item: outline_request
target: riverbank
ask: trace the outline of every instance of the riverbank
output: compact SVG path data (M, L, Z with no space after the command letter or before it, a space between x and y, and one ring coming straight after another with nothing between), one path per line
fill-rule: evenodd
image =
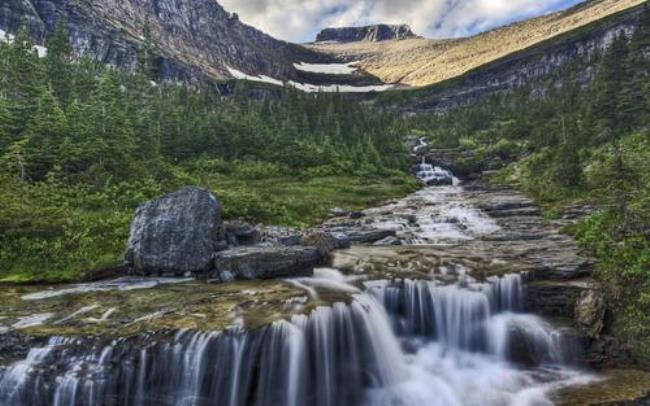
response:
M561 399L572 399L592 386L591 398L624 399L644 391L641 383L633 391L616 379L601 381L597 374L584 373L576 356L603 369L625 359L612 359L606 346L594 352L588 334L599 326L599 317L580 319L578 314L599 315L589 275L594 265L562 231L565 223L544 219L533 203L512 189L471 182L464 185L427 188L384 205L334 217L317 226L318 231L343 232L359 241L351 249L334 251L329 268L318 268L313 276L273 281L243 281L221 284L182 279L133 278L96 284L18 287L4 293L2 324L7 330L0 354L6 365L18 361L7 374L29 367L45 380L49 375L29 353L50 357L64 376L54 393L23 375L10 378L46 398L89 400L93 396L140 396L151 396L157 382L180 390L171 394L161 390L157 395L177 401L188 396L206 396L221 387L224 393L263 393L246 380L269 379L267 353L287 354L287 358L277 358L278 379L303 377L325 398L342 399L346 396L405 399L398 381L419 389L415 402L444 395L470 405L463 382L475 382L490 393L493 405L528 396L541 401L560 388ZM182 380L153 368L165 359L192 360L193 365L212 365L217 353L234 365L260 364L260 369L242 368L239 383L219 383L217 370L199 368ZM386 379L367 394L365 380L339 383L343 393L326 384L327 380L361 368ZM144 379L128 390L103 384L129 378L127 365L134 365ZM293 399L308 401L301 392L268 392L269 399ZM329 356L316 360L299 354L318 354L319 343L330 343ZM408 371L409 379L386 375L390 369ZM501 379L493 383L483 372L496 369ZM331 341L334 337L357 337L360 341ZM244 357L237 342L249 349ZM575 351L586 347L585 359ZM372 355L360 350L373 347Z
M244 179L215 175L199 179L185 176L164 184L145 181L141 183L118 184L93 190L68 186L54 181L44 184L31 184L9 181L0 183L0 195L7 197L0 208L0 224L3 228L0 252L0 283L25 284L69 283L92 280L120 273L130 225L136 207L145 201L194 182L208 185L224 204L224 218L239 218L250 222L303 227L313 225L325 219L332 207L342 207L351 210L360 210L389 199L400 198L419 187L409 176L395 173L388 177L367 178L351 176L305 178L267 177L260 179Z

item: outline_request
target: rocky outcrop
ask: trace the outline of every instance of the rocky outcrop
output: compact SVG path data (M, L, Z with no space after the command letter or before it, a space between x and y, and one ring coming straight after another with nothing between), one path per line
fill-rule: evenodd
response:
M211 266L211 260L218 246L221 210L220 203L209 191L194 187L188 187L181 190L145 204L138 208L131 226L130 236L124 261L138 274L149 275L153 274L180 275L190 272L195 273L206 272Z
M370 26L358 27L326 28L317 35L317 42L331 41L345 43L345 42L368 41L377 42L391 40L400 40L408 38L413 38L417 37L408 25L395 25L379 24Z
M228 66L254 75L263 74L281 79L296 78L297 74L292 64L296 60L314 60L314 53L300 46L277 40L241 22L236 15L228 12L215 1L209 0L95 0L85 1L59 0L7 0L0 5L0 29L14 33L25 20L34 40L43 45L59 20L63 21L70 33L71 43L76 54L90 56L104 63L131 70L137 65L138 51L144 38L144 27L148 23L157 54L153 61L154 69L160 78L165 80L193 82L209 78L231 78Z
M314 267L322 262L325 256L315 247L296 246L292 247L261 246L241 247L219 252L214 259L214 270L211 276L218 281L224 282L236 279L266 279L303 276L312 276Z
M581 293L575 306L575 320L578 325L589 337L594 338L599 337L604 328L605 313L607 308L605 298L601 291L591 290L581 292Z
M335 249L345 249L351 247L351 241L346 233L321 231L317 230L312 230L305 233L302 238L304 244L310 246L316 247L323 256L327 255Z

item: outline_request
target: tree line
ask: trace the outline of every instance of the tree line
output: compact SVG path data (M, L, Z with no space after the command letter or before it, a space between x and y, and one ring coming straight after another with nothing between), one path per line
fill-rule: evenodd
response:
M0 44L0 152L3 170L25 181L38 182L53 174L73 182L102 182L106 179L125 180L151 176L163 176L167 167L202 160L222 160L220 167L227 168L229 163L245 161L270 163L286 174L297 174L310 170L320 173L380 172L387 169L404 169L408 156L398 137L405 123L396 115L381 113L338 94L306 94L290 88L262 101L251 100L249 85L241 83L234 85L234 95L223 97L211 83L195 87L154 81L150 60L153 46L148 40L143 41L137 72L123 72L103 65L89 58L74 59L65 28L60 24L47 43L47 56L41 59L33 50L26 31L22 29L11 42Z

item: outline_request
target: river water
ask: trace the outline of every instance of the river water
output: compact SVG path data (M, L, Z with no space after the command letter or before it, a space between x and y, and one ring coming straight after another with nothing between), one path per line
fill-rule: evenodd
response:
M578 345L566 330L526 311L527 274L518 270L479 278L468 267L444 265L432 270L427 278L368 276L360 270L317 269L313 277L286 281L317 303L325 296L336 294L341 299L275 321L261 328L248 330L235 326L224 331L180 330L109 339L94 337L73 338L55 336L30 350L26 357L0 370L0 405L216 405L360 406L548 405L555 389L591 382L599 378L581 370ZM488 215L464 199L462 185L426 188L404 199L366 212L374 227L395 230L403 245L443 247L478 240L499 231L499 226ZM129 290L125 280L112 283L77 285L56 291L34 292L22 300L33 301L106 289ZM172 282L165 280L146 282L135 280L134 291ZM361 255L373 255L371 248Z

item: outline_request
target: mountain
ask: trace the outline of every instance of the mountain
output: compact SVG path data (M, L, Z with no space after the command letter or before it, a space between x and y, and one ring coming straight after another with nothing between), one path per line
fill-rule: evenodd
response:
M301 46L277 40L252 27L242 23L236 14L229 13L215 1L209 0L3 0L0 10L0 29L13 33L26 21L34 40L44 43L46 38L54 29L58 21L64 22L71 34L73 48L78 55L90 55L105 63L124 68L133 68L137 62L138 50L144 38L145 25L149 26L152 41L157 48L159 56L156 61L156 68L164 79L189 81L204 77L219 79L232 78L229 68L257 75L262 74L281 79L297 78L298 74L293 65L294 60L311 60L319 58L313 52Z
M415 38L378 42L362 41L339 43L316 43L308 45L309 49L331 55L342 60L357 61L361 69L387 83L397 83L410 86L426 86L459 76L473 69L523 50L529 47L643 3L645 0L592 0L567 10L513 24L471 37L455 39L437 39Z
M287 81L303 91L325 90L334 91L372 92L404 87L421 87L463 77L478 70L499 65L498 72L476 77L469 91L472 95L488 94L495 84L489 81L495 74L510 78L498 79L499 88L516 86L531 76L514 71L499 61L509 61L546 42L576 32L592 23L603 23L608 17L629 10L644 0L592 0L567 10L525 21L467 38L451 39L428 39L416 36L408 26L382 24L363 27L327 28L320 33L315 43L300 45L278 40L240 21L237 14L230 13L213 0L3 0L0 10L0 30L15 33L22 24L26 24L37 43L44 44L58 22L63 22L69 30L73 47L77 55L89 55L104 63L131 70L137 65L139 51L147 36L155 46L154 69L161 80L194 82L205 79L245 79L273 85L282 85ZM518 65L522 72L532 72L536 69L547 72L569 61L568 56L546 65L544 60L534 68ZM607 33L593 41L600 42L595 48L607 46ZM583 51L565 51L563 55L577 54ZM465 103L455 99L445 105ZM582 44L590 41L582 39L573 45ZM430 105L434 102L423 102L419 105Z
M594 79L599 55L605 54L619 34L631 38L644 11L644 6L637 6L596 21L582 27L552 38L473 69L459 76L425 87L383 95L383 101L392 106L408 111L431 111L442 112L457 108L464 107L489 96L503 93L527 86L534 90L536 97L543 97L549 88L548 83L555 83L552 87L561 88L566 82L566 77L562 73L564 68L570 66L576 77L571 80L581 88L588 86Z
M317 42L325 42L330 41L342 43L361 41L367 41L378 42L392 40L402 40L408 38L415 38L417 37L408 25L395 25L380 24L371 26L359 27L326 28L317 35Z

